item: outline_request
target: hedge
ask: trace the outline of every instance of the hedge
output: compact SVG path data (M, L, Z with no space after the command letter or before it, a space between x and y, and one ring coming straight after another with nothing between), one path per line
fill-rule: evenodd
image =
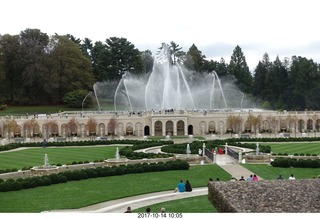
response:
M24 189L34 188L40 186L49 186L53 184L65 183L69 181L74 181L83 180L91 178L113 176L119 175L139 173L150 172L165 171L174 170L188 170L190 167L188 161L178 160L173 161L162 162L147 164L148 163L140 164L130 164L126 166L124 165L108 167L101 167L86 169L70 171L63 172L39 177L21 178L16 180L12 179L5 180L7 181L0 180L0 192L15 191L19 190Z

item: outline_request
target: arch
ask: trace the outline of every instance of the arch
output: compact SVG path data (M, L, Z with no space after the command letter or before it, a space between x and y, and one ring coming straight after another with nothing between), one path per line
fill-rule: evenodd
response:
M316 122L315 127L316 131L319 131L320 127L320 119L317 119Z
M193 135L193 127L194 126L190 125L188 127L188 135Z
M280 119L280 131L283 132L287 131L287 121L284 119Z
M125 133L126 135L130 135L129 136L134 134L133 131L133 124L132 123L128 123L126 124Z
M208 133L210 134L214 134L215 132L215 122L214 121L210 121L208 127Z
M86 131L87 125L83 123L81 123L80 125L79 123L80 135L81 137L85 137L86 135ZM96 134L95 132L94 135Z
M302 120L298 120L298 130L299 132L303 132L305 128L305 124L304 120L300 119Z
M206 134L207 126L205 121L201 121L199 125L200 134L199 132L200 135L205 135Z
M116 132L118 136L123 136L125 134L124 131L124 124L122 123L118 123L117 125Z
M309 131L313 130L313 120L312 119L308 119L307 122L307 130Z
M262 122L262 127L261 132L271 132L271 129L269 121L265 120L263 121Z
M150 136L150 127L149 126L145 126L144 129L144 135L146 136Z
M180 120L177 122L177 135L180 136L185 134L185 129L184 125L185 125L184 121Z
M18 125L14 127L14 137L21 137L22 135L21 136L22 128L22 127Z
M155 127L154 128L155 132L155 136L162 136L162 122L160 121L156 121L154 125Z
M224 132L225 126L225 125L223 121L219 121L218 124L219 130L218 131L220 135L224 134L225 130Z
M67 125L66 124L62 124L61 127L61 133L62 137L66 138L67 136Z
M245 121L244 127L245 129L245 133L250 133L251 131L251 125L249 121Z
M104 123L100 123L98 126L98 132L99 136L104 137L106 132L106 125Z
M135 124L135 131L134 132L136 136L143 136L142 127L142 123L139 122Z
M173 133L173 123L170 119L168 122L167 120L165 127L166 135L171 135L172 137Z

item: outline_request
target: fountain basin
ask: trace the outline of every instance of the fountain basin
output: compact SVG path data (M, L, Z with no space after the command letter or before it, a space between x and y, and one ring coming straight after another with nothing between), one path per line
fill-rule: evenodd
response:
M48 175L49 174L58 173L59 171L59 167L57 166L36 166L30 169L31 171L31 175L36 176Z
M108 159L104 161L105 166L116 166L123 165L127 165L129 161L129 159L125 158L111 158L113 159Z

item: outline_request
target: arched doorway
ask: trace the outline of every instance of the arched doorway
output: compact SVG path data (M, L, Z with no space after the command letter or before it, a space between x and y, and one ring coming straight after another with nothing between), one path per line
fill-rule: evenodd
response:
M193 135L193 127L194 126L190 125L188 127L188 135Z
M154 129L155 131L155 136L162 136L162 122L161 121L157 121L156 120Z
M215 122L214 121L210 121L209 124L209 131L208 129L209 134L214 134L215 132Z
M149 126L145 126L144 129L144 135L146 136L150 136L150 127Z
M184 122L181 120L177 122L177 135L179 136L180 135L184 135L185 132L184 127Z
M142 127L142 123L139 122L135 124L135 131L134 132L136 136L143 136Z
M173 134L173 122L171 121L167 121L166 124L166 135L168 135L172 136Z

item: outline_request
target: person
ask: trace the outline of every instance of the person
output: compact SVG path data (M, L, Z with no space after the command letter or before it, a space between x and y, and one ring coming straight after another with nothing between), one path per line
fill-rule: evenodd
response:
M42 143L42 147L45 148L46 146L46 138L44 138Z
M295 180L295 178L293 174L291 174L289 178L289 180Z
M253 175L250 175L247 179L247 181L253 181Z
M213 182L213 179L211 178L209 178L207 186L209 186L210 182Z
M255 174L254 173L253 180L254 181L258 181L258 176Z
M220 181L220 180L217 176L216 181Z
M126 211L123 213L132 213L131 207L129 206L128 206Z
M279 180L283 180L283 179L282 175L279 175L277 179Z
M151 211L150 207L147 207L146 209L146 213L150 213Z
M241 181L245 181L244 176L240 176L242 177L238 180Z
M160 210L161 213L165 213L166 212L164 207L163 206Z
M178 191L181 192L185 192L185 184L182 179L181 181L180 179L180 183L178 185Z
M180 180L179 185L178 183L178 187L175 188L174 192L180 191L178 192L184 192L185 190L185 183L184 185L183 180Z
M186 180L185 189L186 192L191 192L192 191L192 187L189 181L190 180Z

